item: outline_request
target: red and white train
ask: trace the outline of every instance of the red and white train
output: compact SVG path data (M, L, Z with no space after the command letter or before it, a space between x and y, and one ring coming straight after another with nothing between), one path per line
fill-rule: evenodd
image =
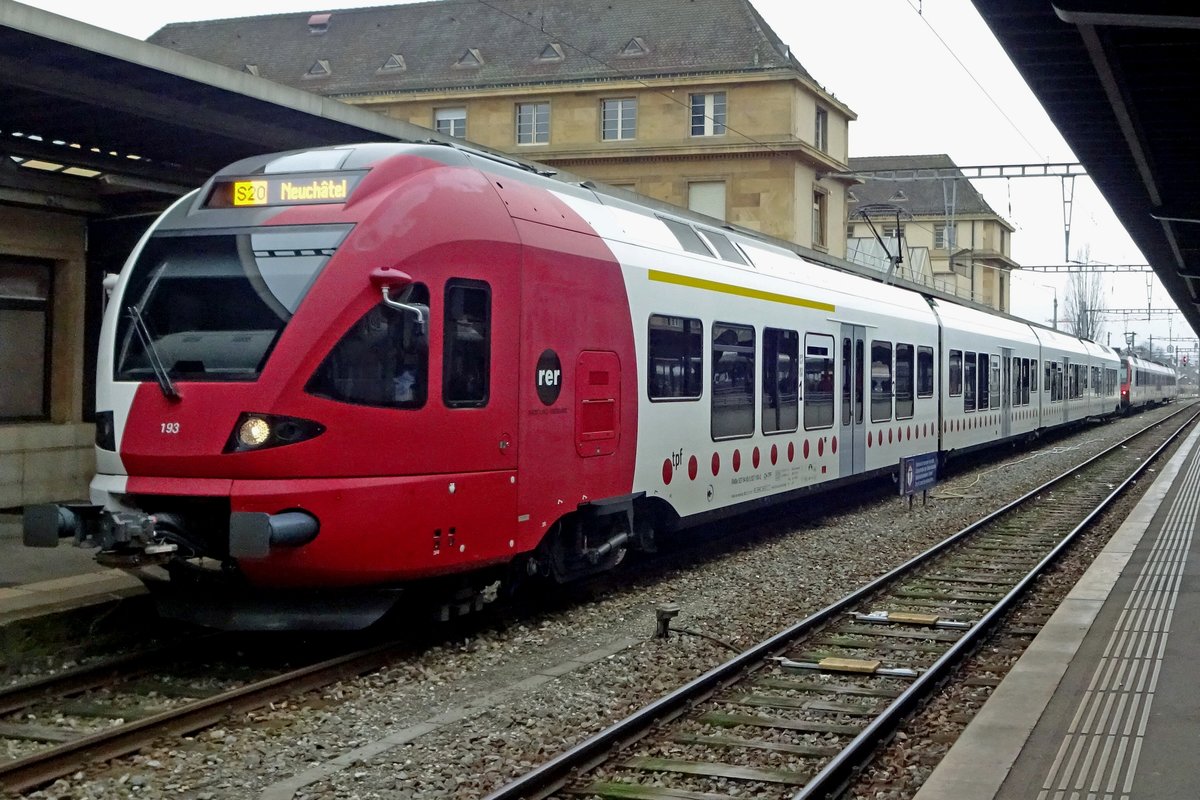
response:
M1170 402L1178 396L1177 376L1174 369L1163 364L1133 355L1126 355L1122 358L1121 391L1121 408L1127 412L1152 406Z
M50 547L63 535L96 542L100 561L136 571L158 596L162 613L229 628L356 628L371 624L414 587L450 584L464 605L477 604L514 576L539 574L565 581L612 567L631 549L653 547L655 534L896 469L901 456L954 454L1120 411L1122 362L1115 352L1092 342L822 266L773 241L705 219L642 205L464 148L429 144L366 144L263 156L235 163L165 212L135 247L115 286L101 334L97 396L97 468L90 506L34 506L26 512L26 543Z

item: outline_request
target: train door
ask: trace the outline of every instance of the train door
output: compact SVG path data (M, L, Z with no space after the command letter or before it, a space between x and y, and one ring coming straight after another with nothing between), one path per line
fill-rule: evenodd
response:
M865 372L870 366L865 349L865 326L842 324L841 329L841 376L841 408L840 415L841 441L839 474L843 476L863 472L866 468L866 430L864 410Z
M504 283L454 277L446 281L443 300L442 402L437 412L444 415L445 427L458 451L470 454L471 466L480 472L513 470L517 467L513 447L517 434L516 404L517 316L511 289ZM505 495L515 502L515 493L506 489ZM501 480L502 486L510 483L506 474Z
M1071 372L1071 362L1069 358L1064 357L1059 365L1057 366L1060 371L1059 378L1059 391L1060 405L1058 419L1058 423L1065 423L1069 421L1070 417L1071 395L1072 385L1070 380Z
M1001 435L1004 439L1011 435L1012 427L1012 396L1013 389L1012 352L1011 348L1001 348L1002 381L1001 386Z

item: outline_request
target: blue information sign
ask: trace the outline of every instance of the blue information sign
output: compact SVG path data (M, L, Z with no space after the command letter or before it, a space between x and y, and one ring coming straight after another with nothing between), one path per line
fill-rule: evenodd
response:
M900 458L900 477L899 481L900 495L907 496L926 490L936 484L938 460L937 453L927 453L914 456Z

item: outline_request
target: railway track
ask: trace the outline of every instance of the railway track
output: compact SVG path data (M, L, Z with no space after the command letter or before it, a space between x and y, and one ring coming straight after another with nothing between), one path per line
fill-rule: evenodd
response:
M733 796L763 798L827 798L839 795L899 723L930 698L964 657L975 651L996 624L1057 558L1200 414L1194 405L1150 426L966 528L888 574L698 678L489 795L486 800L581 797L659 800L717 800ZM669 619L664 619L660 632L669 633Z
M412 648L398 643L374 644L349 652L317 645L293 657L282 667L277 653L247 654L244 639L218 633L194 641L120 655L0 690L0 743L10 756L0 760L0 788L16 793L36 788L86 766L130 753L165 735L185 735L284 698L378 669Z

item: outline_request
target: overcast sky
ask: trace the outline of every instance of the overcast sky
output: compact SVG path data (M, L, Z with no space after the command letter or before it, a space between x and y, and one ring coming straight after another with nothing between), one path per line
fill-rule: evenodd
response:
M960 166L1031 164L1074 162L1075 158L968 0L751 0L813 77L859 116L850 128L850 156L946 153ZM1075 178L1069 252L1064 237L1063 184L1057 177L974 180L993 209L1016 226L1011 248L1014 260L1025 265L1060 264L1088 253L1091 261L1112 264L1146 263L1090 180ZM27 0L27 4L143 40L167 23L297 11L319 11L392 4L366 0L321 3L291 0L178 0L148 4L98 3L93 0ZM1067 277L1044 273L1015 274L1012 293L1014 314L1049 324L1056 294L1061 318ZM1146 307L1148 286L1145 274L1106 275L1104 292L1108 308ZM1168 335L1168 322L1110 318L1106 324L1114 346L1131 330L1142 344L1150 333L1159 341ZM1160 283L1152 277L1148 297L1154 308L1175 307ZM1194 335L1179 315L1169 331L1176 336Z

